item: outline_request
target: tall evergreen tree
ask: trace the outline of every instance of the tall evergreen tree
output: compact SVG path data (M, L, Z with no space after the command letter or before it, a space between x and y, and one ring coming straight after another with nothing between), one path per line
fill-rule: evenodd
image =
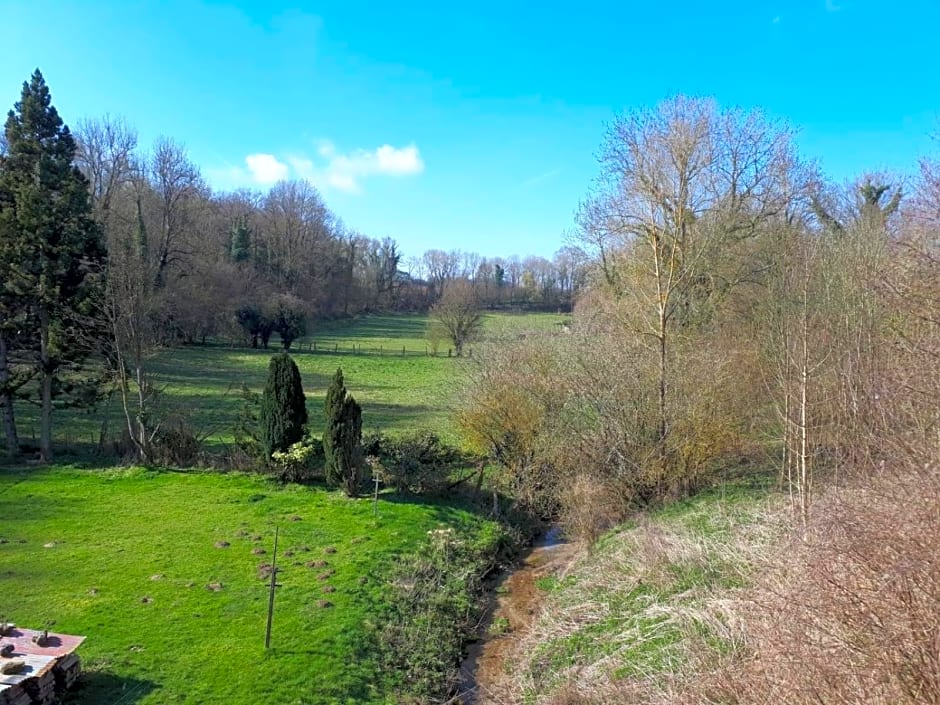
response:
M260 412L261 432L261 440L266 459L276 451L285 451L293 444L301 440L308 418L300 373L293 359L285 353L272 356L269 366L268 378L262 395Z
M251 231L244 219L239 219L233 226L231 232L231 239L230 254L232 261L238 263L247 261L251 255Z
M323 446L324 450L326 479L331 484L335 484L338 478L333 457L334 453L333 435L331 431L334 421L341 412L342 404L347 394L342 369L338 367L327 390L324 406L324 413L326 425L323 435Z
M342 486L347 495L353 497L358 494L362 478L361 437L361 407L346 390L342 370L338 369L333 378L327 392L325 403L326 428L323 437L327 480L330 484Z
M52 104L48 88L38 68L28 83L24 83L21 98L8 115L5 125L7 150L0 163L0 264L3 270L3 297L9 314L22 321L40 380L41 427L40 456L46 462L52 458L52 400L61 387L58 378L63 366L82 358L91 348L94 341L89 340L94 302L102 283L101 273L106 255L99 228L93 219L87 181L74 164L77 145Z

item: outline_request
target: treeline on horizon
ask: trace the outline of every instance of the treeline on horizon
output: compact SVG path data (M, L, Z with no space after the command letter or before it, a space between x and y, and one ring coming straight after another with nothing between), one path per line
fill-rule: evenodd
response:
M534 307L548 309L569 308L574 295L584 280L584 258L574 248L563 248L550 260L538 256L489 258L476 253L433 248L407 259L393 237L371 237L351 229L332 211L317 188L306 180L280 181L267 190L213 191L179 142L167 137L158 138L150 149L140 147L135 130L122 119L106 116L79 120L74 134L77 147L75 163L88 180L95 217L104 230L112 268L126 266L129 257L151 283L152 314L167 343L204 341L211 337L252 339L251 317L265 317L275 322L281 310L303 320L328 319L376 311L426 311L440 296L449 282L460 279L472 283L482 305Z
M17 447L13 400L38 396L42 410L42 456L51 457L51 411L54 406L95 404L107 379L116 378L125 400L134 395L141 410L153 390L147 378L148 359L158 347L218 340L266 347L275 333L285 349L308 332L308 322L382 311L427 312L454 282L476 308L568 309L585 280L586 264L579 250L564 247L550 260L540 257L487 258L475 253L431 249L405 263L399 246L391 237L372 238L350 229L329 209L318 189L305 180L281 181L266 191L213 192L181 144L161 136L149 150L141 147L134 129L119 117L80 119L74 132L60 117L40 70L24 83L21 98L9 113L0 145L0 403L10 453ZM81 378L74 375L91 353L107 361L105 372Z

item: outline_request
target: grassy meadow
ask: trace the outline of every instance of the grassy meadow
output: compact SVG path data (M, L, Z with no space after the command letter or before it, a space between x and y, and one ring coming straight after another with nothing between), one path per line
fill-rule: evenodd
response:
M21 625L39 627L54 619L54 630L88 636L80 650L86 675L69 702L85 705L140 703L308 703L389 701L394 679L378 669L366 629L388 588L381 576L392 557L421 547L428 531L446 525L472 535L486 523L465 509L427 502L409 503L384 495L374 518L371 499L349 500L339 493L296 486L278 487L259 477L114 468L93 470L60 466L0 473L0 596L0 612ZM275 525L280 526L278 589L271 651L263 650L268 591L264 565L271 562Z
M0 466L0 614L24 626L40 628L54 620L53 630L88 636L80 650L86 674L67 702L77 705L274 702L287 704L395 702L396 675L380 669L371 629L390 591L384 576L395 557L422 551L429 531L447 526L471 538L494 527L463 505L382 493L375 517L371 499L347 500L341 493L316 487L280 486L259 475L117 467L112 459L82 455L82 438L96 438L106 417L112 433L121 427L115 402L92 411L56 411L56 443L71 441L78 459L64 452L54 467ZM452 442L456 437L450 421L453 394L462 361L424 354L424 316L374 316L317 327L294 355L301 370L314 430L330 376L342 365L348 387L363 406L364 427L395 434L428 427ZM209 345L163 350L153 361L154 374L163 388L163 411L178 411L217 446L231 441L243 383L260 392L271 352ZM272 650L263 649L268 592L264 566L272 559L275 526L280 527L278 588ZM488 326L555 325L558 317L500 316L489 319ZM19 408L23 437L29 439L30 407Z
M448 356L443 345L435 356L429 353L425 338L428 316L390 314L313 324L309 335L294 343L292 353L302 375L312 430L318 432L322 423L322 407L327 385L338 367L343 369L347 388L363 408L363 432L378 430L393 434L430 428L452 444L458 441L452 422L453 396L462 360ZM194 432L216 448L233 441L233 431L241 403L240 389L242 384L259 393L263 388L271 355L279 351L280 345L275 336L268 350L215 344L187 346L159 351L151 362L152 377L161 389L160 415L184 418ZM68 450L85 449L96 444L106 423L105 436L120 437L123 421L116 396L91 410L65 409L55 411L53 432L56 443ZM504 335L507 331L555 326L567 320L567 316L548 314L489 314L485 326L489 335ZM36 406L21 404L17 410L22 441L37 437L39 425Z

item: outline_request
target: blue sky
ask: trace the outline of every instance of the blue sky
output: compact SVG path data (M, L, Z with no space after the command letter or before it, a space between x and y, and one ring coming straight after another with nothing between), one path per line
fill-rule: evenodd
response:
M912 172L919 157L936 148L928 136L940 126L940 52L936 51L940 4L937 0L755 0L644 2L395 2L140 2L0 0L0 105L6 111L17 99L21 84L38 65L66 122L107 113L126 117L146 145L162 134L183 142L213 187L259 186L283 176L309 178L348 225L372 237L394 236L409 257L432 247L475 251L485 255L550 254L559 248L597 169L595 158L607 122L618 111L652 105L675 93L714 96L724 106L760 107L798 127L802 155L816 159L826 174L840 181L872 168Z

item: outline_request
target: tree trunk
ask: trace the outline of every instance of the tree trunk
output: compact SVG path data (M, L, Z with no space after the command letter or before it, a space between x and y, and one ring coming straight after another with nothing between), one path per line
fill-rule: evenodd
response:
M5 387L9 380L9 373L7 353L7 345L5 337L0 334L0 414L2 414L2 422L6 439L7 451L8 456L12 458L18 454L19 444L15 421L12 392Z
M659 441L664 451L667 432L667 347L664 327L660 332L659 341L659 379L658 383L659 401Z
M50 318L48 310L44 308L40 312L39 318L40 328L40 356L41 378L41 419L40 442L40 461L44 463L50 463L53 457L52 446L52 396L53 374L50 350Z
M135 370L135 375L138 394L138 406L136 415L138 456L142 462L148 462L150 458L150 440L148 420L148 409L149 385L142 365L142 354L138 346L136 351Z
M800 515L804 533L808 524L812 475L812 470L809 455L808 420L807 414L808 402L809 368L807 293L804 287L802 331L802 344L799 389L800 394L799 409L800 418L799 427L800 432L799 445L799 487Z

